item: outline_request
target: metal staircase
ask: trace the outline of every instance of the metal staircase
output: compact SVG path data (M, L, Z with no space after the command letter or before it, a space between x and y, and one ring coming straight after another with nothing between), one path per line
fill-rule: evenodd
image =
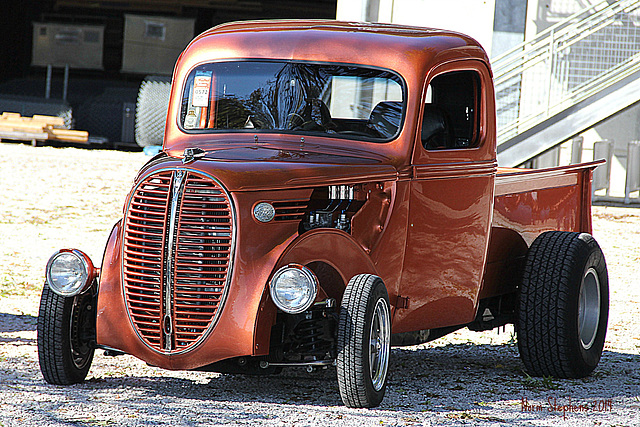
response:
M636 0L609 0L594 5L572 15L542 32L533 39L519 45L492 60L495 84L498 128L498 161L501 166L517 166L582 132L640 100L640 2Z

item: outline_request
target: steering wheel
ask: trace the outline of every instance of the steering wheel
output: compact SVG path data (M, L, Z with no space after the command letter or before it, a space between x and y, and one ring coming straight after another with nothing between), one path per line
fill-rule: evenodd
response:
M287 130L288 129L293 130L300 127L301 126L305 123L305 119L304 118L301 114L295 112L289 114L285 125Z

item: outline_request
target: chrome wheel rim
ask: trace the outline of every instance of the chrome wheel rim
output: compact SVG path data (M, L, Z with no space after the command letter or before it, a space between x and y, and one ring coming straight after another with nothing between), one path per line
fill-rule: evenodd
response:
M588 350L592 347L597 335L600 318L600 307L601 303L600 286L599 278L595 269L591 266L584 275L581 285L579 295L578 318L578 331L581 344L584 349Z
M390 318L388 306L382 297L376 303L373 314L369 337L369 360L370 376L373 386L376 391L380 391L384 385L388 368L390 348Z

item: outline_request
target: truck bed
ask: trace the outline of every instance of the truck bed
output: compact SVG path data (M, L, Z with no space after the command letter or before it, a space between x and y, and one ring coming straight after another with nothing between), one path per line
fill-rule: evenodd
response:
M498 168L495 183L493 219L484 279L480 295L481 299L514 291L518 281L523 261L529 246L537 236L546 231L556 230L592 233L591 214L591 182L593 170L605 161L595 161L587 163L543 169L530 169Z

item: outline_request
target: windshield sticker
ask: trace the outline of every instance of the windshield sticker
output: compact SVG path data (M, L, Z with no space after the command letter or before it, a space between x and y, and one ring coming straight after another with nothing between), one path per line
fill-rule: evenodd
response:
M200 109L197 107L193 108L190 108L185 118L184 124L184 128L187 129L192 129L197 128L197 127L199 123L198 115L196 109Z
M209 102L209 93L211 84L212 76L212 71L196 71L195 80L194 78L193 95L192 106L199 107L207 107Z

